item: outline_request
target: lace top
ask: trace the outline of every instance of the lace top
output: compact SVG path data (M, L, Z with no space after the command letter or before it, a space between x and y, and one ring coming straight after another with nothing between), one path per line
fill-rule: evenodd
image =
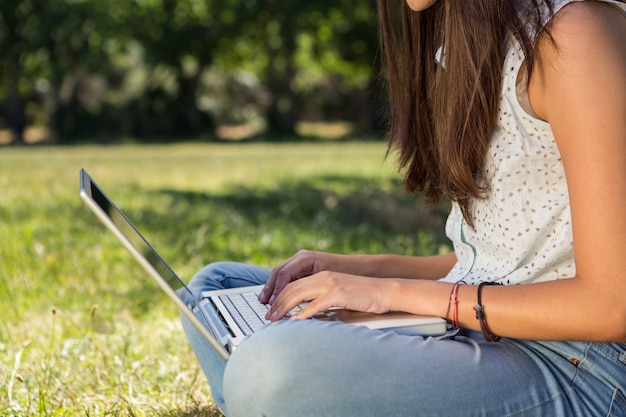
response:
M475 224L474 230L464 221L460 208L454 203L446 224L446 233L453 243L458 262L443 280L450 282L462 280L469 284L487 281L511 284L538 282L573 277L576 273L574 259L569 197L561 157L549 125L525 111L526 94L517 87L517 77L525 57L518 42L513 42L505 59L505 70L497 126L490 143L484 172L490 186L487 198L474 201L471 208ZM553 0L552 12L542 4L544 26L564 6L577 0ZM626 4L613 0L603 0L616 6L626 13Z

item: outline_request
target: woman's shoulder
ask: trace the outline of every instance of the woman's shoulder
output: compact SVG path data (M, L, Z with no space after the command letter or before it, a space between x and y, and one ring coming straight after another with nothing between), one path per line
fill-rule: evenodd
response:
M549 23L547 31L549 42L554 48L548 48L548 54L554 59L564 62L566 67L577 62L584 63L605 61L615 59L619 60L624 59L624 44L626 40L626 3L603 0L605 1L573 1L564 6ZM622 6L619 8L614 6L618 4ZM546 53L546 48L542 51Z
M542 119L547 120L546 111L555 106L548 104L544 93L552 91L554 99L563 100L565 86L569 92L579 94L589 89L589 85L594 85L598 88L608 88L626 77L624 73L626 66L626 5L622 8L613 7L619 2L611 2L606 1L572 1L560 10L549 23L545 36L540 37L535 50L539 67L534 72L529 87L529 95L535 111ZM559 88L547 88L554 85Z
M602 28L607 31L616 30L622 28L626 25L626 3L615 0L571 0L567 1L556 1L554 13L549 23L550 31L552 35L556 30L558 35L565 36L596 28Z

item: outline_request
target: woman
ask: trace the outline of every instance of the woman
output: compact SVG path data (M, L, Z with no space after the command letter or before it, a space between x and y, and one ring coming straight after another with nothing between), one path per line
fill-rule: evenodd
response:
M301 251L273 269L228 263L209 265L192 280L194 290L266 283L259 299L272 305L268 317L275 322L301 301L311 301L296 317L303 319L332 306L379 313L394 310L446 317L452 330L446 337L425 339L312 320L282 320L267 326L242 343L225 366L206 346L190 326L186 327L192 346L210 382L215 400L227 416L396 416L626 416L626 279L624 275L626 240L626 3L616 0L407 0L398 25L396 2L379 0L382 45L386 64L391 109L390 150L397 152L407 191L424 191L433 202L445 196L454 202L445 230L455 246L452 254L430 257L403 257L392 255L341 255Z

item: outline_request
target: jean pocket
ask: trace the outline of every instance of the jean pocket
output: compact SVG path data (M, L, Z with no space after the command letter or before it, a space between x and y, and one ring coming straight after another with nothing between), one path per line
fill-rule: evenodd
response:
M622 417L626 416L626 398L623 392L618 389L616 389L614 393L607 417Z

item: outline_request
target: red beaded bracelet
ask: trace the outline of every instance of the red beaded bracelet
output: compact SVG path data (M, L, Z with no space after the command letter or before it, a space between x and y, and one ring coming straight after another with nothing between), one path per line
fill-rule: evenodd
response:
M448 326L448 330L455 330L459 329L458 318L458 289L461 284L465 284L465 282L461 280L454 284L450 293L448 307L446 313L445 319L451 324Z
M487 323L484 308L481 301L481 293L483 285L502 285L502 284L491 282L483 282L478 285L477 294L477 304L473 307L476 312L476 318L479 322L484 337L486 341L491 342L499 342L502 338L490 332Z

